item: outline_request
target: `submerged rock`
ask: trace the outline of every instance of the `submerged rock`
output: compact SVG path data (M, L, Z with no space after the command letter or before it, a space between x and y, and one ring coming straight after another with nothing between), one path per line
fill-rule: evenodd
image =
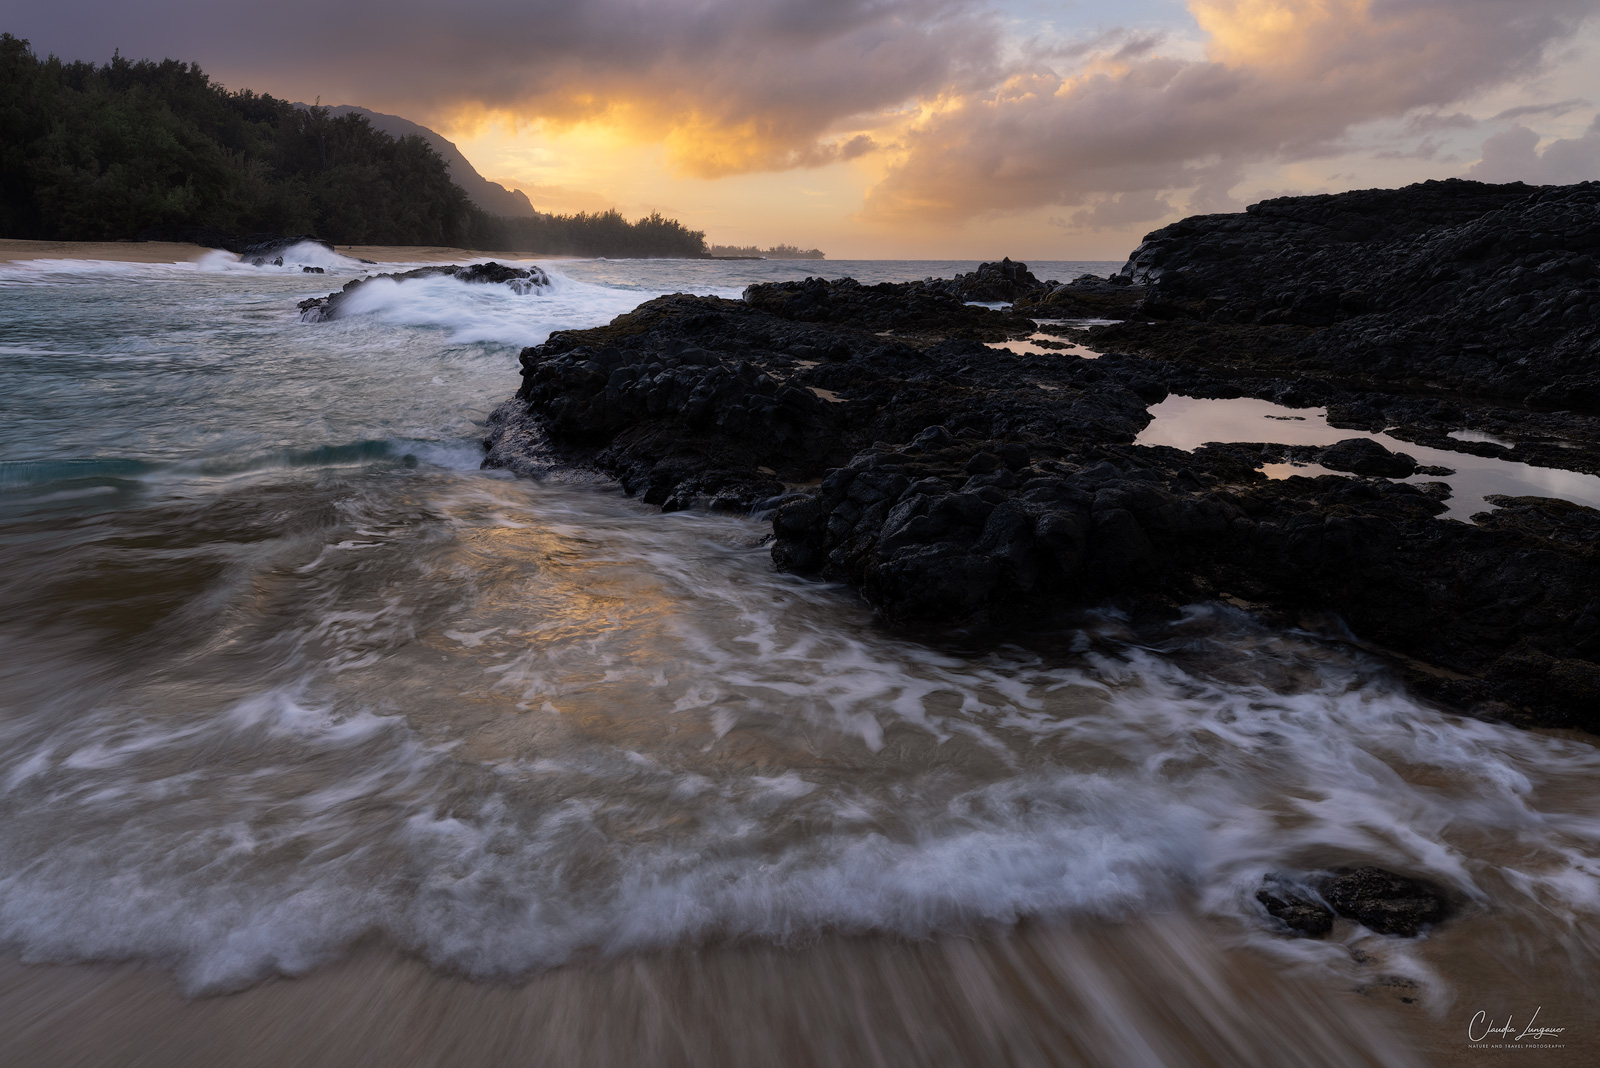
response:
M1403 876L1375 867L1339 870L1322 888L1322 896L1341 915L1354 920L1381 934L1414 937L1426 927L1446 919L1449 904L1442 891L1431 883Z
M1312 937L1320 937L1331 931L1335 913L1314 891L1307 887L1288 883L1276 877L1269 877L1254 896L1270 915L1281 922L1290 930Z
M1295 932L1317 938L1330 932L1336 915L1355 921L1382 935L1414 938L1428 926L1447 919L1450 904L1444 892L1431 883L1371 866L1340 869L1328 874L1294 879L1275 874L1267 876L1254 896L1267 913Z
M277 237L256 241L243 247L239 252L241 262L256 266L284 266L286 253L295 246L305 244L319 246L331 254L336 254L333 246L326 241L306 235L292 237Z
M424 267L405 272L380 274L349 281L341 291L323 297L309 298L298 303L301 321L307 323L324 322L339 318L350 295L364 286L380 279L398 281L441 276L454 278L459 281L477 284L502 284L521 296L548 286L551 282L545 272L539 267L524 268L507 266L491 261L464 266L450 265Z

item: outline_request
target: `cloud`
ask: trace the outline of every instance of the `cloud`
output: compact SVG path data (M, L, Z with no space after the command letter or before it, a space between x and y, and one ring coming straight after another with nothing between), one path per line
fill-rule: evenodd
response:
M1537 147L1541 139L1535 131L1519 124L1491 136L1483 143L1481 160L1466 171L1468 177L1491 182L1523 181L1532 184L1567 184L1600 179L1600 114L1597 114L1586 131L1579 137L1552 141L1541 153Z
M135 6L109 0L65 0L21 13L6 28L68 58L107 59L115 46L126 55L191 59L233 84L304 98L354 102L432 122L453 114L512 115L550 125L597 122L632 140L666 144L670 162L681 172L702 176L813 166L857 156L872 147L848 121L945 93L974 91L993 82L1001 48L999 23L973 0L575 0L279 0L148 0Z
M1149 211L1235 209L1231 191L1252 164L1310 159L1350 148L1353 129L1370 120L1414 118L1416 136L1472 123L1455 109L1471 94L1538 71L1548 49L1595 12L1594 0L1188 0L1205 52L1188 30L1110 29L1072 41L1006 38L1004 11L987 0L453 0L141 0L57 0L8 14L9 29L69 58L107 58L116 46L126 55L193 59L228 82L297 98L356 103L462 129L476 116L581 132L599 153L620 143L662 145L671 171L699 178L816 167L870 156L883 162L883 178L866 193L865 218L918 226L1053 207L1091 229L1147 221ZM1588 142L1539 154L1511 129L1479 167L1578 168ZM1577 105L1565 101L1504 112L1508 120Z
M1133 192L1097 196L1088 208L1076 212L1068 219L1053 217L1049 220L1052 225L1071 230L1093 230L1122 229L1129 225L1161 218L1172 213L1176 209L1163 198L1150 192Z
M1553 117L1558 117L1576 108L1585 106L1590 102L1579 97L1558 102L1517 106L1504 110L1492 117L1491 121L1504 121L1536 115L1547 114Z
M1409 115L1404 125L1406 132L1413 134L1425 134L1462 129L1468 129L1478 126L1479 120L1463 112L1424 111Z
M1445 143L1437 139L1426 137L1408 149L1390 149L1373 152L1373 158L1381 160L1406 160L1410 159L1430 161L1437 159L1448 162L1454 159L1453 155L1441 155L1441 151L1446 148Z
M1189 10L1209 39L1205 60L1184 60L1145 54L1126 60L1104 51L1068 74L1042 70L1010 76L997 90L960 97L907 132L905 155L867 196L866 215L886 221L913 216L950 221L1053 205L1097 204L1107 194L1156 195L1200 186L1207 203L1228 197L1216 176L1237 175L1246 163L1310 158L1340 150L1353 127L1375 119L1400 117L1417 109L1439 110L1480 90L1537 71L1550 44L1565 39L1595 10L1590 0L1193 0Z

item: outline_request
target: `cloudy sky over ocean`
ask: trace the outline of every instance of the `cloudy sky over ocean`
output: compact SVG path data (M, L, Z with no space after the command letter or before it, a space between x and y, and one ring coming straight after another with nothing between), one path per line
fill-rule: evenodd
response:
M132 57L192 59L223 83L299 100L357 104L421 121L453 139L484 175L525 190L539 208L562 211L618 206L631 215L658 209L706 232L713 242L818 245L834 257L947 257L1120 258L1147 230L1192 212L1236 209L1269 195L1334 191L1456 176L1555 183L1600 177L1600 4L1586 0L1139 0L1121 3L939 0L510 0L243 3L238 0L68 0L8 14L6 29L63 58L104 61L115 48Z

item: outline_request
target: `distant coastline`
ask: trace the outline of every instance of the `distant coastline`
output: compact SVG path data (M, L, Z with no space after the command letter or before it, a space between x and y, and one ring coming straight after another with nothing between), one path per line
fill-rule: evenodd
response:
M795 246L780 244L767 249L762 249L757 246L741 246L711 245L708 251L709 258L722 259L766 259L789 260L825 260L827 255L816 248L803 250Z

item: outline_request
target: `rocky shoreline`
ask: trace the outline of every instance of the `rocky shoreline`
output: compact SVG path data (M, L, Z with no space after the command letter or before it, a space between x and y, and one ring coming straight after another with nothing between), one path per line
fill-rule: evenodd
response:
M1317 453L1321 463L1353 474L1268 480L1258 468L1293 451L1273 442L1181 449L1133 444L1164 396L1251 396L1329 408L1330 422L1464 451L1494 450L1534 464L1593 471L1600 465L1597 407L1585 399L1600 367L1599 183L1547 190L1450 182L1386 191L1273 201L1240 215L1195 218L1151 234L1118 276L1047 285L1008 260L957 279L875 285L817 280L750 286L741 302L680 295L655 299L601 328L561 333L522 353L523 388L490 419L486 464L533 476L567 465L603 472L652 505L770 513L775 566L856 586L891 625L1001 636L1109 603L1156 616L1197 600L1224 599L1289 622L1329 613L1395 665L1419 691L1451 706L1524 724L1600 728L1600 512L1556 499L1501 497L1472 524L1443 519L1447 485L1390 482L1416 465L1363 437ZM1100 358L992 346L1034 334L1037 319L1123 319L1118 325L1045 327L1104 351ZM1492 428L1515 441L1511 447L1448 437L1459 427ZM1370 281L1364 298L1347 289L1348 275ZM1010 311L967 303L1010 300Z

